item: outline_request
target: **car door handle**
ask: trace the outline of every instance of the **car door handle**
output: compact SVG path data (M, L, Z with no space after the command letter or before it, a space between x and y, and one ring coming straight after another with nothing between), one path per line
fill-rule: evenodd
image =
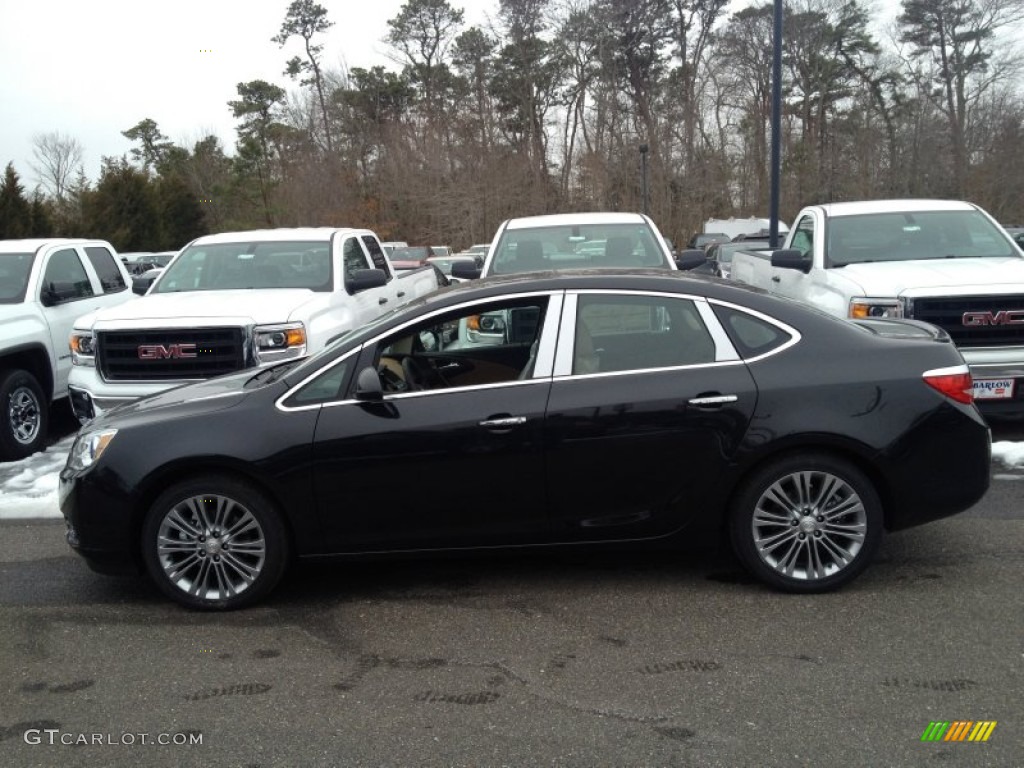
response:
M380 297L378 300L378 305L382 305L387 303L388 299L384 297Z
M736 395L708 395L689 399L687 404L698 407L715 407L729 403L737 402L738 398Z
M401 291L397 293L397 297L400 298L404 297L405 296L405 292L403 291Z
M771 281L777 283L781 282L781 278L776 275L771 277Z
M527 421L526 417L520 416L514 416L512 417L502 417L484 420L479 422L479 426L491 429L502 429L506 430L516 426L522 425Z

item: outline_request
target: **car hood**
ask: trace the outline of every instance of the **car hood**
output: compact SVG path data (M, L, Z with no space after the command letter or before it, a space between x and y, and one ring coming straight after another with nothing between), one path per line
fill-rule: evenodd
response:
M246 398L253 390L243 389L245 383L260 371L248 370L196 383L173 388L112 409L92 423L99 426L127 424L143 420L150 422L154 419L174 419L205 414L233 407Z
M836 269L836 273L858 285L865 296L908 296L994 294L1010 294L1024 292L1024 258L1010 257L965 258L883 262L852 264Z
M199 291L151 294L88 315L97 330L115 330L129 326L194 327L199 323L219 325L242 325L286 322L291 319L292 313L317 297L315 293L306 289L242 289L221 291Z

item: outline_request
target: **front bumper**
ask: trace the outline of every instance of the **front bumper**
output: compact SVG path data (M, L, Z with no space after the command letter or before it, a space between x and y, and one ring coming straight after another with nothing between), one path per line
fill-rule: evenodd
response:
M90 472L77 472L64 468L59 475L58 501L66 526L66 539L70 547L85 559L90 569L103 574L139 573L142 569L141 556L136 542L130 505L122 495L108 493Z

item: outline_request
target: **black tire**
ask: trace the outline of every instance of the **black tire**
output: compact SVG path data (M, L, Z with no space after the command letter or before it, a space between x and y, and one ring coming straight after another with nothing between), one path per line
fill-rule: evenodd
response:
M141 549L147 569L159 588L172 599L188 607L207 610L231 610L255 603L269 593L282 577L288 560L289 544L286 530L274 505L263 493L240 480L223 475L208 475L186 480L170 487L152 504L143 526Z
M733 502L730 512L730 533L734 551L747 570L764 582L783 591L802 593L824 592L841 587L856 578L872 561L880 544L883 525L882 505L872 482L851 463L831 455L806 452L792 455L772 462L755 471L743 484Z
M22 459L44 448L49 428L49 405L42 388L34 376L25 370L17 369L0 373L0 459L5 461Z

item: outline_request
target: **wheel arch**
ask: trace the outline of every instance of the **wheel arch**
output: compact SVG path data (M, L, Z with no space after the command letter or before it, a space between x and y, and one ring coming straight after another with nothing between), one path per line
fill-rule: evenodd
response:
M252 486L271 502L287 534L289 560L294 560L296 555L296 536L292 521L281 498L272 485L257 476L245 465L225 457L192 457L161 467L145 478L139 489L134 506L131 535L131 541L141 542L146 518L153 504L161 494L174 484L197 477L218 475ZM141 546L135 551L141 560Z
M15 346L4 350L0 357L0 371L4 372L16 370L25 370L33 376L42 388L48 404L54 399L54 377L49 353L43 345L36 343Z

